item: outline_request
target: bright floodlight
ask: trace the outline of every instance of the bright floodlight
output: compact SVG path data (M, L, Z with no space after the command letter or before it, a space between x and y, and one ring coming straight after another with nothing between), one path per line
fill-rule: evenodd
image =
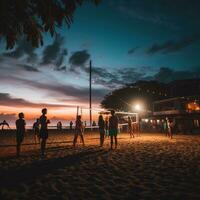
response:
M142 111L142 106L140 104L136 104L135 106L134 104L134 110L140 112L138 111Z

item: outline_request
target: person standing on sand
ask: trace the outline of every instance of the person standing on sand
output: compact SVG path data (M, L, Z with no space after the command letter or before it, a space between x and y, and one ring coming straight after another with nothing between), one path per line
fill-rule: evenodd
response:
M128 118L128 129L130 136L130 138L134 138L133 127L132 121L129 115Z
M109 122L108 117L107 115L105 118L105 133L106 137L109 137L109 125L107 124L109 124L108 120Z
M23 113L19 113L19 115L18 113L19 119L16 120L16 154L19 158L20 154L21 148L21 143L23 142L25 133L25 127L26 123L24 119L24 115Z
M100 147L102 147L104 142L105 132L105 122L102 115L100 115L99 118L98 123L100 135Z
M41 144L41 155L44 156L45 154L46 142L48 138L48 124L51 122L47 119L46 115L47 113L47 109L45 108L42 109L42 114L40 118L40 126L41 124L40 133L40 138L42 139Z
M169 118L166 118L167 122L168 132L167 131L167 136L172 139L173 131L174 125L173 121L168 119Z
M74 122L70 121L70 131L72 131L73 123Z
M2 126L2 132L4 132L4 126L7 126L10 130L10 127L8 123L7 124L6 120L2 120L4 121L0 123L0 126Z
M110 139L111 149L113 149L113 136L115 140L115 148L117 148L117 142L118 126L118 119L116 115L115 117L115 112L113 109L111 112L111 117L109 119L109 131Z
M83 124L81 120L81 115L78 115L75 123L75 133L73 143L74 148L76 145L78 136L82 137L81 138L81 139L83 146L85 146L83 134Z
M35 144L37 144L37 140L40 144L39 132L40 130L39 131L40 120L38 119L37 118L33 125L34 136L35 140Z

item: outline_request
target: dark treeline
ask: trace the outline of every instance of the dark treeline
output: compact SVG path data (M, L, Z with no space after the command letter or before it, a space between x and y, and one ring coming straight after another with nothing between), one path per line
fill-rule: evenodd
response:
M200 93L200 79L189 79L187 80L181 80L173 81L169 83L162 83L155 81L139 81L135 83L126 85L124 87L117 89L106 95L101 103L101 107L108 109L114 109L120 111L130 111L132 110L132 106L135 101L142 101L142 102L147 110L152 110L152 104L154 101L166 99L175 97L188 96L199 95Z

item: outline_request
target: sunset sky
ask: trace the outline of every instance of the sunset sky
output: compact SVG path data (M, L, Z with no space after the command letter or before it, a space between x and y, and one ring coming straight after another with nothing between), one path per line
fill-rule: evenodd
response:
M16 117L16 113L23 111L27 120L31 120L39 116L42 107L47 107L49 111L48 115L55 120L63 119L67 120L74 119L76 112L76 106L78 105L84 108L83 113L87 120L88 112L88 71L89 61L91 58L93 65L93 106L96 111L100 108L100 102L106 93L127 83L131 83L140 80L155 80L166 82L177 79L192 78L200 78L200 58L199 54L200 50L200 1L196 0L176 0L172 1L166 0L158 1L146 0L102 0L97 7L90 3L86 3L77 9L74 18L74 22L69 29L66 26L57 30L58 34L53 39L48 35L44 36L45 41L44 46L34 50L23 38L17 44L15 49L5 51L5 43L1 39L0 48L0 120L14 121Z

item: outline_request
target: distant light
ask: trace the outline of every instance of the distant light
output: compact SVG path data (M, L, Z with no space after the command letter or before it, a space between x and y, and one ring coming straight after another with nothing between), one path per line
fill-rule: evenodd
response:
M135 111L139 111L137 112L142 111L142 106L139 104L135 104L137 105L133 105L135 106L133 107Z

